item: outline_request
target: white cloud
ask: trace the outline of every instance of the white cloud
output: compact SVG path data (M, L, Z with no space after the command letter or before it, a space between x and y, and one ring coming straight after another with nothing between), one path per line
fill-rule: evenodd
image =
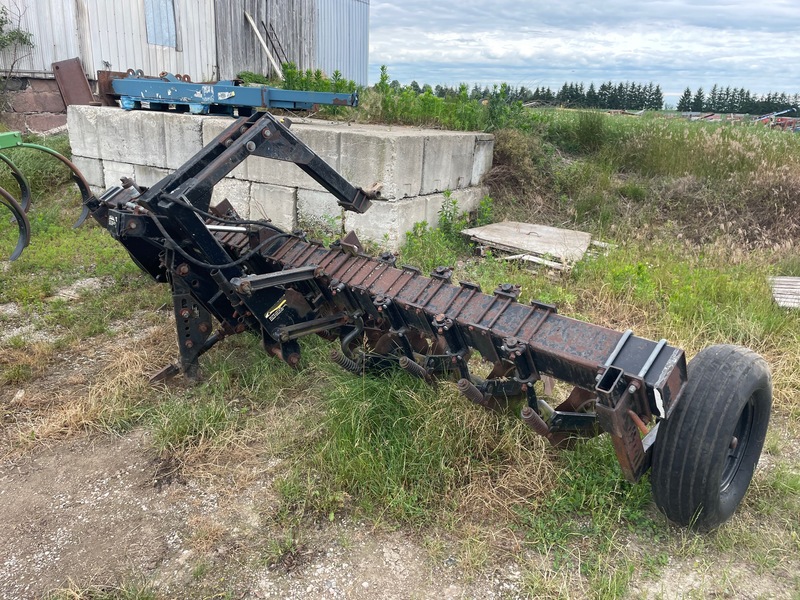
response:
M667 92L680 92L686 86L709 86L715 83L748 88L755 92L777 91L800 92L800 77L789 66L797 63L800 53L794 38L800 18L800 5L785 0L757 3L739 1L692 3L676 0L649 2L577 0L567 3L496 0L492 4L473 0L444 4L418 0L371 0L371 80L376 78L379 64L387 64L390 76L406 83L414 79L420 82L452 84L462 81L484 84L505 81L514 84L559 86L565 81L635 80L659 82Z

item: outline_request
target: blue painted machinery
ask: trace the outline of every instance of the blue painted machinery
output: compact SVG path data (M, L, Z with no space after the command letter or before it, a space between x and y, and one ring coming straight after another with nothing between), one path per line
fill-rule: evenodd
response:
M293 110L311 110L317 105L358 106L358 94L348 92L342 93L287 90L260 85L243 85L240 80L227 80L214 83L194 83L186 76L163 73L158 77L146 77L141 70L131 70L127 72L125 77L111 78L111 93L119 98L122 109L131 110L148 107L154 110L165 110L171 107L195 114L233 114L234 107L240 115L248 115L256 108L275 108Z

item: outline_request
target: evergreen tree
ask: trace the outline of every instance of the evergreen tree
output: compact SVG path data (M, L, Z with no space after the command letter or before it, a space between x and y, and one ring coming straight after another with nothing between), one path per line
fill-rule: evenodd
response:
M586 94L586 103L587 107L592 108L599 108L599 97L598 93L595 88L593 81L589 87Z
M603 108L606 109L611 108L611 98L612 86L611 82L605 82L600 85L598 92L599 100L599 108Z
M720 110L719 101L719 90L717 84L713 84L712 88L708 97L704 104L704 110L716 112Z
M692 99L691 106L691 110L695 112L702 112L705 102L705 95L702 87L699 87Z
M654 92L650 102L650 110L661 110L664 105L664 96L659 84L656 84Z
M692 108L692 94L691 90L688 86L684 91L681 97L678 102L677 106L677 110L681 112L689 112Z

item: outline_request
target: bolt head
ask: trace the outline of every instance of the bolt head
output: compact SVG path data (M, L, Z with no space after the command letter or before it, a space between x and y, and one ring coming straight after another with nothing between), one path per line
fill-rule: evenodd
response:
M631 384L628 388L628 393L630 394L634 394L636 391L636 386L632 385Z

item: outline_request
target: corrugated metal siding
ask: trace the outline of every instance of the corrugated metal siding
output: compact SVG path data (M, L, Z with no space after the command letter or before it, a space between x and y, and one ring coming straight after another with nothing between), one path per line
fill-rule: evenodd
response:
M343 77L362 85L367 85L369 50L369 0L317 0L318 13L317 20L316 53L316 66L330 76L337 69L341 72Z
M243 15L246 10L256 22L262 37L267 40L261 22L272 25L287 55L288 60L294 62L302 69L314 68L316 21L315 0L216 0L217 34L217 53L221 79L231 78L241 71L250 71L262 74L272 73L269 62L251 27Z
M94 79L97 71L108 67L113 70L142 69L146 74L155 75L163 71L190 75L196 81L233 77L242 70L269 74L269 62L244 16L247 9L261 28L261 21L272 24L289 58L302 70L320 68L329 75L338 68L345 78L367 85L368 68L369 0L173 0L176 23L177 48L148 44L144 0L0 0L13 13L16 4L24 10L22 28L33 33L35 46L31 54L18 64L17 73L22 76L52 76L51 63L79 56L88 75ZM0 55L0 65L7 67L11 57Z
M143 70L145 74L156 75L163 71L188 75L195 81L213 80L216 76L214 10L214 0L173 0L177 35L177 48L150 44L147 40L145 9L143 0L119 0L112 2L105 0L75 0L79 10L87 16L78 22L79 35L89 40L91 56L84 55L84 64L92 77L97 70L108 69L122 71L131 68Z
M80 46L75 25L75 6L72 1L56 0L0 0L0 4L8 9L10 18L18 13L18 7L22 13L21 29L32 33L35 46L27 57L20 61L15 68L15 73L21 76L52 76L51 63L80 56ZM0 65L4 70L10 68L13 58L9 52L0 53Z

